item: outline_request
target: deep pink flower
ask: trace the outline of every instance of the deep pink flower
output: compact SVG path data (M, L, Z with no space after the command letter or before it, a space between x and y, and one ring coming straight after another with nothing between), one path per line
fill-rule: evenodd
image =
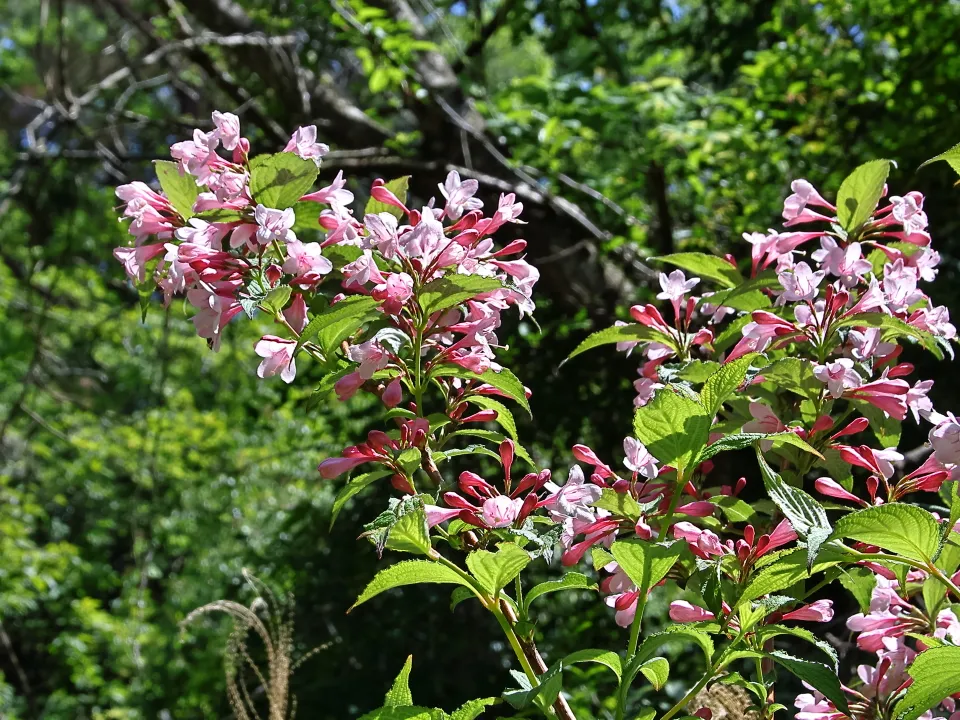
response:
M831 600L825 599L801 607L783 615L782 620L808 621L819 622L829 622L834 617L833 604Z
M716 619L715 614L703 608L682 600L672 601L669 608L669 616L672 621L682 623L706 621Z

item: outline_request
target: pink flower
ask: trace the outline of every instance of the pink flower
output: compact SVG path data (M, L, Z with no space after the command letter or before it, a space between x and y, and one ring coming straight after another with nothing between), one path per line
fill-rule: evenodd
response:
M212 114L212 120L217 129L218 137L224 149L231 151L235 149L240 139L240 122L238 117L231 113L222 113L215 110Z
M347 356L350 360L360 363L358 373L363 380L370 380L375 372L386 367L390 357L389 353L378 340L374 338L357 345L351 345L347 350Z
M787 428L769 406L759 402L751 401L749 405L749 411L754 420L743 425L742 432L747 433L755 433L772 434L785 431ZM772 447L772 441L766 440L760 442L765 451Z
M372 292L373 298L386 301L390 308L387 312L399 312L400 306L408 300L413 295L413 278L404 272L390 274L384 283L377 285Z
M221 241L225 232L222 225L212 224L197 218L191 218L186 226L179 228L174 232L174 236L182 242L201 246L216 250L221 250Z
M929 431L928 438L933 447L936 458L942 463L951 465L960 464L960 422L951 412L945 416L931 417L931 420L939 421L937 425Z
M400 251L400 241L398 235L398 219L389 213L380 213L378 214L367 214L364 218L364 225L368 234L364 237L362 246L366 249L376 248L386 259L393 259L397 257Z
M858 387L863 383L859 374L853 369L854 365L852 360L844 358L822 365L818 365L813 370L814 376L821 382L825 383L832 398L841 398L846 390Z
M634 382L634 387L637 394L634 400L634 407L642 407L652 400L657 390L663 388L663 384L649 378L643 377Z
M790 269L778 273L778 278L785 291L777 300L777 304L781 305L788 301L794 302L811 300L816 297L819 285L825 276L825 271L813 271L806 262L800 262Z
M888 479L893 476L895 469L893 463L903 461L903 456L894 449L874 450L865 445L856 447L840 445L835 445L842 459L849 464L864 468L879 476Z
M352 372L339 379L335 384L334 389L338 397L338 400L342 402L352 398L366 380L357 372Z
M295 238L287 243L288 256L282 267L283 271L298 277L298 284L315 284L321 280L322 276L331 272L334 267L328 258L322 256L321 244L315 242L303 243Z
M831 600L819 600L812 603L785 614L781 620L809 621L818 622L829 622L834 617L833 604Z
M795 720L846 720L847 716L837 710L835 706L817 691L798 695L793 706L799 711L795 714Z
M865 361L876 356L883 357L893 352L897 347L896 343L881 342L881 329L874 327L868 327L863 330L851 329L848 336L851 346L850 355L857 361Z
M343 457L329 458L321 462L318 468L321 475L324 479L333 479L353 469L359 465L370 461L374 458L362 456L356 457Z
M363 254L354 261L343 267L341 271L346 280L344 286L350 289L358 289L371 282L380 285L385 283L386 279L381 273L377 266L372 254L369 250L365 250Z
M924 198L921 193L914 191L903 197L893 195L889 198L892 209L891 213L895 220L903 226L904 230L908 235L924 231L929 223L926 213L922 210Z
M814 484L815 489L822 494L829 497L833 497L862 505L868 505L865 501L849 492L838 483L830 478L824 477L816 480Z
M662 290L657 296L658 299L665 300L669 300L675 304L694 288L701 280L697 277L693 277L688 280L682 270L673 270L669 275L660 272L659 281Z
M341 170L330 185L319 190L301 197L301 201L313 201L330 205L336 217L343 219L349 216L348 206L354 201L354 194L345 188L345 181Z
M384 391L381 399L386 407L391 408L396 407L402 400L402 386L400 378L396 378L389 383Z
M255 353L264 359L260 364L257 371L258 377L263 378L269 377L279 373L283 381L289 384L294 380L296 373L296 367L293 355L296 345L295 341L267 335L255 344Z
M599 486L586 483L583 472L580 467L575 465L570 468L567 479L563 486L559 486L551 481L545 482L544 489L550 494L539 504L549 511L552 518L557 522L562 522L568 518L573 518L591 523L595 518L594 510L589 506L600 497L602 490Z
M425 503L424 508L427 520L428 528L432 528L441 523L456 517L461 513L461 509L457 508L443 508Z
M893 263L888 263L884 266L882 287L886 304L893 313L905 312L915 303L925 298L924 293L917 288L918 278L918 271L914 268L905 266L903 259L898 259Z
M856 242L851 243L844 248L840 247L834 239L828 236L820 236L821 249L812 253L811 258L817 262L822 264L828 272L840 278L844 286L848 288L854 287L866 273L871 272L872 264L862 257L861 245Z
M293 295L293 300L289 307L283 310L283 315L286 320L295 331L300 333L308 323L307 310L305 301L302 294L297 293Z
M321 158L329 152L329 147L324 144L316 142L317 134L317 129L315 125L304 126L298 127L284 148L284 152L292 152L303 159L308 159L312 160L319 166L321 163Z
M485 524L491 528L509 527L515 522L519 515L524 500L518 498L514 499L504 495L498 495L485 500L482 506L481 516Z
M258 241L264 246L274 241L292 242L297 239L292 229L295 222L295 214L292 208L282 210L270 208L257 204L254 215L258 226L256 236Z
M669 608L669 616L672 621L682 623L706 621L716 619L715 614L695 605L683 600L672 601Z
M474 197L479 188L479 182L473 178L462 181L457 171L451 170L446 178L444 184L438 186L442 195L446 199L445 212L446 216L453 220L457 220L463 215L464 211L479 210L483 205L482 201Z
M144 283L146 278L146 264L152 259L165 252L165 248L162 243L131 248L124 247L116 248L113 253L117 260L121 262L128 277L135 283Z
M954 339L957 335L956 327L949 322L950 318L949 309L945 306L932 307L929 303L927 308L921 308L911 314L908 320L909 324L922 330L926 330L939 337L949 340Z
M807 209L807 205L823 207L835 211L835 207L823 198L810 182L804 179L796 179L791 184L792 195L788 196L784 202L783 218L788 221L798 219Z
M759 267L766 267L772 262L776 260L779 254L776 250L779 238L779 234L774 230L770 229L766 235L758 232L750 233L743 233L742 238L752 245L751 255L752 259L752 269L754 274Z
M628 437L624 439L623 444L625 455L624 465L632 471L637 472L648 479L652 479L656 478L659 472L657 465L657 460L649 452L641 442L632 437Z
M881 409L887 416L902 420L907 416L907 405L906 396L910 389L909 384L903 380L880 379L848 390L844 393L844 397L863 400Z
M711 531L702 529L686 521L682 521L674 524L671 529L674 537L686 541L691 551L698 557L706 559L724 554L725 550L717 536Z

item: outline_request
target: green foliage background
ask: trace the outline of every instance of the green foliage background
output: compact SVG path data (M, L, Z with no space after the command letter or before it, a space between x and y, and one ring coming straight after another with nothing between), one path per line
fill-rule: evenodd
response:
M188 611L220 597L250 601L240 582L242 567L296 599L298 649L327 645L294 676L302 717L346 719L374 707L409 652L416 657L411 689L419 704L452 708L471 697L497 693L507 680L501 652L487 618L466 602L450 614L447 596L417 587L377 599L349 616L343 614L380 563L370 547L355 540L361 522L376 513L389 493L382 486L351 505L328 532L334 484L320 481L315 464L365 433L371 408L362 401L305 411L311 371L301 372L294 387L256 379L252 346L267 324L234 321L219 355L207 352L179 301L141 321L138 299L109 253L127 237L116 221L114 184L151 175L150 162L216 108L233 109L239 104L209 88L195 65L183 65L180 82L205 91L194 99L169 76L130 95L122 113L110 115L122 87L80 110L75 122L44 123L36 145L25 131L45 103L78 94L152 42L130 29L138 16L161 43L178 37L178 16L166 3L26 1L0 7L0 87L3 93L0 157L0 716L12 718L191 718L227 716L221 654L228 627L212 618L179 630ZM610 353L585 356L559 369L560 360L594 327L605 327L621 302L652 297L638 261L671 248L744 253L739 234L774 225L790 178L804 176L831 193L850 168L875 156L896 159L893 191L925 191L934 239L945 258L934 298L957 308L957 195L945 165L915 175L919 163L959 140L960 2L918 0L617 0L480 0L415 4L429 41L377 4L243 0L237 6L269 34L297 33L299 62L350 90L364 112L393 131L386 145L401 158L453 158L460 142L437 146L429 130L411 121L417 57L432 47L453 63L467 107L516 166L533 175L540 189L574 200L607 235L603 240L536 225L525 228L534 262L547 269L538 299L540 332L529 322L507 329L509 364L532 389L537 424L521 428L538 458L564 474L571 442L586 441L607 455L630 428L632 363ZM542 605L543 650L547 657L581 647L613 645L618 635L605 606L575 595ZM216 46L207 57L232 75L286 131L305 121L277 88L272 69L247 67ZM572 700L580 718L605 701L606 679L590 670ZM129 154L104 162L84 127L122 133ZM444 172L423 167L412 190L425 201ZM257 151L276 148L264 126L245 113ZM393 39L387 52L345 19L349 15ZM956 408L956 383L939 382L937 406ZM337 150L356 128L340 126L320 130ZM215 32L235 32L210 22L201 3L180 5ZM359 169L359 203L371 177L389 171ZM923 371L941 381L951 377L947 366Z

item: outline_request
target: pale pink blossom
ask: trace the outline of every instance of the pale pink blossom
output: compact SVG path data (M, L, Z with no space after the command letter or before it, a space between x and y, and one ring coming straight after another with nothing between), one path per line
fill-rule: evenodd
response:
M258 227L256 235L257 239L263 246L275 241L291 242L297 239L292 229L295 222L295 214L293 208L287 208L283 210L268 208L258 203L254 214Z
M294 275L301 284L315 284L321 280L323 275L330 273L333 268L331 261L322 255L321 244L314 242L304 243L297 239L293 239L287 243L287 257L282 266L283 272Z
M933 447L936 458L942 463L951 465L960 464L960 422L951 411L945 416L931 417L939 423L929 431L928 439Z
M283 316L292 328L299 333L306 327L308 320L306 303L302 294L297 293L293 295L293 299L289 307L283 310Z
M890 310L895 313L905 312L913 305L925 298L924 293L917 288L918 274L915 268L905 266L902 258L892 263L888 263L884 266L883 277L883 288L885 301Z
M637 394L634 400L634 407L642 407L652 400L657 390L663 388L663 384L649 378L643 377L634 381L634 387Z
M481 516L486 525L491 528L500 528L512 526L519 516L523 503L521 498L511 498L505 495L498 495L483 501Z
M575 465L570 468L567 479L563 485L559 486L550 480L545 483L544 488L549 495L541 502L541 506L547 509L555 521L562 522L567 518L573 518L584 521L591 521L595 519L595 515L590 505L600 497L602 491L599 486L586 482L582 469Z
M831 274L839 277L845 287L852 288L860 281L865 274L871 271L873 265L863 257L860 243L854 242L849 244L844 248L839 246L834 238L828 236L820 236L821 249L812 253L811 258L822 265Z
M816 297L819 286L825 276L825 271L819 270L814 272L806 262L799 262L791 269L778 273L778 278L784 290L777 300L777 304L781 305L788 301L793 302L812 300Z
M343 267L341 271L345 279L344 287L351 289L358 289L371 282L377 285L383 284L387 281L377 266L372 254L369 250L365 250L361 256L354 261Z
M673 271L668 275L660 272L659 281L662 290L657 296L658 299L667 300L676 303L694 288L700 281L700 277L694 277L687 279L683 271L678 269Z
M296 374L296 367L293 355L297 343L292 340L288 340L274 336L266 335L255 345L255 351L258 356L264 358L257 370L258 377L263 378L269 377L279 373L282 380L286 383L292 383Z
M821 622L828 622L833 619L834 614L832 601L827 599L819 600L787 613L782 618L782 620L806 621Z
M639 440L632 437L626 437L623 442L623 446L625 454L624 465L629 469L648 479L652 479L656 478L659 472L656 459Z
M217 130L218 138L224 149L231 151L235 149L240 139L240 122L238 117L231 113L222 113L218 111L213 111L212 116L212 120Z
M699 528L691 523L683 521L674 524L671 529L674 537L686 541L691 551L698 557L706 559L724 554L725 550L717 535L711 531Z
M845 358L841 358L832 362L814 367L813 374L820 382L825 383L832 398L840 398L846 390L859 387L862 383L862 378L854 369L854 364L852 360Z
M121 262L128 277L135 283L143 283L146 279L146 267L147 263L165 251L165 246L161 243L151 245L142 245L133 248L125 247L116 248L113 253L117 260Z
M317 143L317 129L315 125L298 127L284 148L284 152L291 152L304 159L314 160L318 167L321 163L321 158L329 152L329 147L322 143Z
M445 211L446 216L453 220L458 220L465 211L479 210L483 205L482 201L474 197L479 188L479 182L474 179L461 180L459 173L451 169L442 185L438 185L441 193L446 200Z
M349 346L346 354L349 359L360 364L358 372L363 381L371 379L374 373L386 367L389 362L390 357L389 353L377 339L372 339L356 345Z
M881 342L881 329L876 327L868 327L862 330L853 329L849 332L848 339L851 345L850 354L853 359L862 362L875 357L885 357L894 351L897 347L896 343Z
M926 214L923 210L924 197L921 193L914 191L902 197L893 195L889 198L892 209L891 213L895 220L902 225L907 234L919 233L925 230L928 224L928 219Z

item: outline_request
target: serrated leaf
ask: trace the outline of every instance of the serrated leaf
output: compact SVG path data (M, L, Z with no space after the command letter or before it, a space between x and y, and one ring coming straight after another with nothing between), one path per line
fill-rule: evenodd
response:
M697 459L697 464L713 457L721 452L746 448L762 441L770 442L775 447L788 445L793 446L822 458L821 454L795 433L790 431L775 433L739 433L725 436L707 446Z
M847 327L874 327L883 329L881 335L882 339L888 340L905 337L915 340L938 359L943 360L943 353L934 335L924 330L915 327L897 318L887 314L874 312L875 313L861 313L842 319L834 325L834 329L839 329Z
M930 562L936 557L940 544L939 526L930 514L918 507L901 503L890 503L880 506L870 507L850 513L837 521L833 534L833 538L847 538L874 545L901 556L923 562Z
M530 408L523 385L517 377L508 369L504 367L500 371L488 370L480 375L454 364L445 364L436 368L431 374L435 377L453 377L476 380L489 385L499 390L522 406L531 415Z
M403 176L391 180L385 183L384 187L391 192L399 199L401 203L406 204L407 199L410 176ZM403 211L399 208L379 201L371 197L368 201L365 207L364 214L377 214L383 212L390 214L399 219L403 217ZM373 77L371 76L371 87L373 84Z
M334 502L331 513L330 528L332 528L341 510L348 500L377 480L392 474L390 470L378 470L366 473L350 479L345 486L339 492Z
M597 590L597 585L584 575L576 572L568 572L561 579L542 582L530 589L525 595L523 605L525 615L529 610L531 603L537 598L550 593L568 590Z
M603 665L610 669L616 676L619 682L622 672L622 666L620 657L615 653L611 651L598 649L585 649L570 654L563 658L562 663L564 667L579 663L591 662Z
M478 437L486 440L499 446L507 437L503 434L488 430L464 428L453 433L454 436L469 436ZM537 466L532 457L526 449L518 443L514 441L516 455L525 461L532 468L537 469ZM433 427L432 421L430 426Z
M838 578L842 586L850 592L857 601L862 613L869 613L873 590L876 584L876 576L870 569L862 567L850 567L843 569Z
M881 197L889 172L891 164L889 160L880 159L868 162L858 167L842 182L837 195L837 216L840 226L849 233L856 231L873 213Z
M692 360L677 371L675 377L678 379L698 385L703 383L720 370L721 366L719 362L711 361Z
M466 600L476 597L476 596L472 590L466 587L456 587L451 594L451 599L450 610L452 611L461 603Z
M688 468L706 445L713 416L698 402L673 390L673 385L659 390L652 401L636 410L634 418L634 433L654 457L664 465L673 466L681 475Z
M480 716L488 706L492 705L498 702L498 698L481 698L468 701L451 713L449 720L474 720Z
M567 358L565 362L589 350L602 345L624 342L658 342L669 345L673 345L673 339L663 333L641 324L629 324L620 326L616 326L597 331L591 334L574 349Z
M422 287L418 299L424 314L428 316L433 314L461 304L484 293L493 291L503 287L501 281L495 278L485 277L474 275L449 275L432 281Z
M422 503L415 510L400 517L395 524L391 527L387 536L386 547L393 550L425 555L430 551L431 547L426 515Z
M641 590L648 590L653 587L665 577L679 558L686 546L685 542L677 541L662 544L638 540L616 541L611 547L611 552L621 568Z
M607 510L619 516L628 518L634 521L638 520L642 513L642 509L638 502L627 492L620 493L610 488L603 488L600 497L591 504L594 507Z
M791 524L795 532L808 543L808 565L812 566L821 544L830 536L831 526L823 506L807 493L800 489L789 486L769 466L758 447L756 452L767 493Z
M412 695L410 691L408 683L410 674L412 669L412 654L406 658L404 665L384 698L384 707L393 707L412 706L413 702Z
M438 465L444 461L454 457L469 455L484 455L499 461L500 457L498 453L480 444L472 444L463 448L459 448L443 451L438 451L433 453L433 458Z
M789 655L781 651L773 651L765 655L817 690L828 699L843 713L849 713L846 698L837 675L835 671L827 666L820 663L803 660Z
M350 320L356 320L358 328L362 321L358 318L363 318L379 305L378 301L368 296L353 295L349 296L330 306L312 318L302 332L296 346L298 352L302 345L325 328L340 322Z
M375 710L362 716L359 720L445 720L445 715L442 710L421 707L409 706L404 706L400 707L386 707Z
M705 383L700 394L700 400L702 405L711 416L716 414L727 399L744 381L751 364L760 356L755 353L749 353L734 361L724 364L719 371L709 378Z
M194 218L210 223L232 223L241 222L244 216L239 210L227 208L214 208L195 213Z
M960 142L949 149L927 160L919 166L919 169L938 161L945 161L960 176Z
M775 272L769 270L760 273L754 278L745 281L731 289L723 290L701 299L701 303L705 302L715 306L722 306L749 313L755 310L770 307L772 303L769 297L763 290L776 287L780 284ZM744 324L752 318L745 316ZM716 340L713 347L717 347Z
M808 399L818 399L823 386L813 375L813 364L809 361L804 359L791 357L781 359L762 369L761 374L766 381Z
M164 193L171 204L184 220L189 220L194 216L193 207L199 193L199 189L193 176L185 173L181 173L179 164L171 161L155 160L154 165L158 180Z
M733 288L745 282L745 280L738 270L723 258L698 252L682 252L650 259L673 265L702 278L715 281L728 288Z
M518 437L516 422L513 415L505 405L491 397L478 395L469 397L470 402L484 409L489 409L494 410L497 414L495 420L506 432L509 437L517 443Z
M892 717L896 720L917 720L922 714L938 705L946 698L960 691L960 647L935 647L927 650L919 654L907 670L909 674L914 680L904 696L894 707Z
M393 588L422 583L447 584L463 585L469 587L468 583L455 571L441 564L426 560L410 560L397 563L379 572L367 586L348 612L378 595Z
M512 690L504 692L503 697L510 705L519 710L529 707L539 698L541 705L547 706L553 703L562 688L562 662L558 662L549 668L539 679L539 686L531 687L528 679L521 672L514 675L521 687L519 690Z
M734 608L760 597L786 589L815 573L820 572L843 562L846 558L827 549L819 554L812 567L808 568L807 549L798 548L781 556L754 575L742 593Z
M312 160L303 159L293 153L281 152L276 154L256 156L250 163L250 191L254 201L267 207L281 210L294 207L301 197L311 189L318 175L318 168Z
M495 552L484 550L476 550L467 555L466 562L468 568L484 590L490 594L495 595L524 569L531 559L528 553L514 543L502 543Z
M813 645L828 657L835 671L839 661L836 650L828 643L822 640L813 632L805 628L773 624L761 627L756 630L757 639L764 640L782 635L789 635L803 640Z
M669 677L669 662L664 657L654 657L642 664L639 668L639 672L650 682L654 689L658 691L664 687Z

